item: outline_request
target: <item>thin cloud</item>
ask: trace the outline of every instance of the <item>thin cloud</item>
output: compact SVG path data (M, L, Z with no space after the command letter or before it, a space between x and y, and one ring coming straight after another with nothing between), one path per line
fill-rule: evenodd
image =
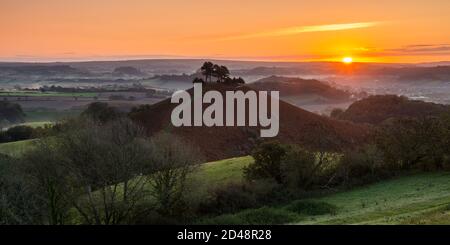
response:
M412 45L406 45L401 47L388 49L375 49L364 54L367 56L374 57L386 57L390 56L392 57L399 56L397 57L404 56L446 56L450 55L450 44L414 44Z
M293 27L255 33L249 33L234 35L220 37L215 39L220 41L233 40L248 39L255 38L272 37L283 36L294 35L302 33L323 32L330 31L340 31L345 30L367 28L372 27L380 24L380 22L359 22L355 23L333 24L323 25L299 26Z
M394 49L390 49L386 51L390 51L397 52L414 53L420 53L439 52L446 52L450 51L450 45L446 44L441 44L435 45L437 44L423 44L419 45L409 45L402 48Z

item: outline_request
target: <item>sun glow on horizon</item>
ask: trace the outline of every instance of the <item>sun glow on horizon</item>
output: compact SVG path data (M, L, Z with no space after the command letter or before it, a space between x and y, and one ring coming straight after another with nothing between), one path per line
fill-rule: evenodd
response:
M343 63L347 64L351 64L353 62L353 58L351 57L344 57L342 60Z

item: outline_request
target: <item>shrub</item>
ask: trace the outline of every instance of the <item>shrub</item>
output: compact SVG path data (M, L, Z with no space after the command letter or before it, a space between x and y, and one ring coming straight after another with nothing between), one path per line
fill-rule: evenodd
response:
M254 207L258 204L254 194L248 191L246 185L232 183L227 185L219 187L211 191L211 200L206 203L201 204L201 212L210 212L220 214L234 212L244 209Z
M256 147L256 148L252 153L252 155L255 160L254 162L244 169L244 172L246 179L251 180L267 178L273 178L279 184L283 183L283 180L280 167L281 160L284 156L286 152L286 147L283 145L275 141L271 142L265 142Z
M316 158L315 154L305 150L299 147L290 147L286 152L285 156L281 159L281 170L285 184L291 187L300 189L304 189L308 188L315 178L317 173L316 171Z
M117 108L109 106L107 103L101 102L94 102L90 104L89 104L87 108L83 111L81 115L90 119L98 123L105 123L118 119L121 115Z
M434 118L423 118L419 119L403 118L398 119L393 119L386 122L379 131L376 138L377 147L383 152L384 160L392 170L399 170L416 168L427 169L438 169L442 168L442 162L444 158L446 145L445 139L446 123L441 120Z
M365 184L373 181L380 178L387 177L386 175L392 174L394 172L389 171L385 164L383 160L383 155L376 146L372 145L366 145L357 150L346 152L342 157L339 162L336 172L335 177L335 181L339 184L353 185L356 184Z

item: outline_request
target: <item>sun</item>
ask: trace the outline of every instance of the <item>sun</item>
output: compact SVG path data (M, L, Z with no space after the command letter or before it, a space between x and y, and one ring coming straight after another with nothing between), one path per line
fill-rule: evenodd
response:
M353 58L351 57L344 57L342 60L343 63L347 64L351 64L353 62Z

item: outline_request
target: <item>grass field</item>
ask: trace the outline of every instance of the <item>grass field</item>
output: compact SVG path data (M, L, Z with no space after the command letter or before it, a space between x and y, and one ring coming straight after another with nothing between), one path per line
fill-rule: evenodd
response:
M48 92L28 91L7 92L0 92L0 97L2 96L15 97L93 97L97 96L97 93L90 92L76 93L56 92Z
M428 173L424 174L418 174L396 178L367 186L317 199L339 207L336 215L327 215L320 217L307 217L299 223L328 224L391 224L414 223L433 223L441 221L450 223L449 215L450 193L450 173ZM447 219L426 220L428 213L446 213Z
M347 191L340 192L318 198L296 201L286 205L246 210L238 213L219 216L203 221L207 224L282 224L286 223L291 224L450 224L450 173L426 173L400 177ZM313 203L313 209L323 206L335 207L335 211L318 214L310 214L304 212L292 211L292 207L300 204L304 205Z
M277 206L245 210L238 213L223 215L201 221L207 224L336 224L450 224L450 172L434 172L432 173L423 173L400 177L348 190L345 190L315 198L295 201L290 203ZM209 189L230 183L243 181L243 168L254 160L249 156L245 156L206 163L199 166L190 178L193 198L207 198ZM0 144L0 153L16 156L32 146L34 140L16 142Z
M13 142L5 143L1 143L0 146L0 152L1 154L5 154L11 156L18 156L31 147L32 147L35 140L36 139L31 139L33 140L26 140Z
M196 170L191 178L191 182L194 186L191 187L196 197L200 198L204 198L208 194L208 190L215 187L219 186L224 185L231 182L238 182L243 181L243 168L252 162L253 158L249 156L239 157L212 162L203 164Z

